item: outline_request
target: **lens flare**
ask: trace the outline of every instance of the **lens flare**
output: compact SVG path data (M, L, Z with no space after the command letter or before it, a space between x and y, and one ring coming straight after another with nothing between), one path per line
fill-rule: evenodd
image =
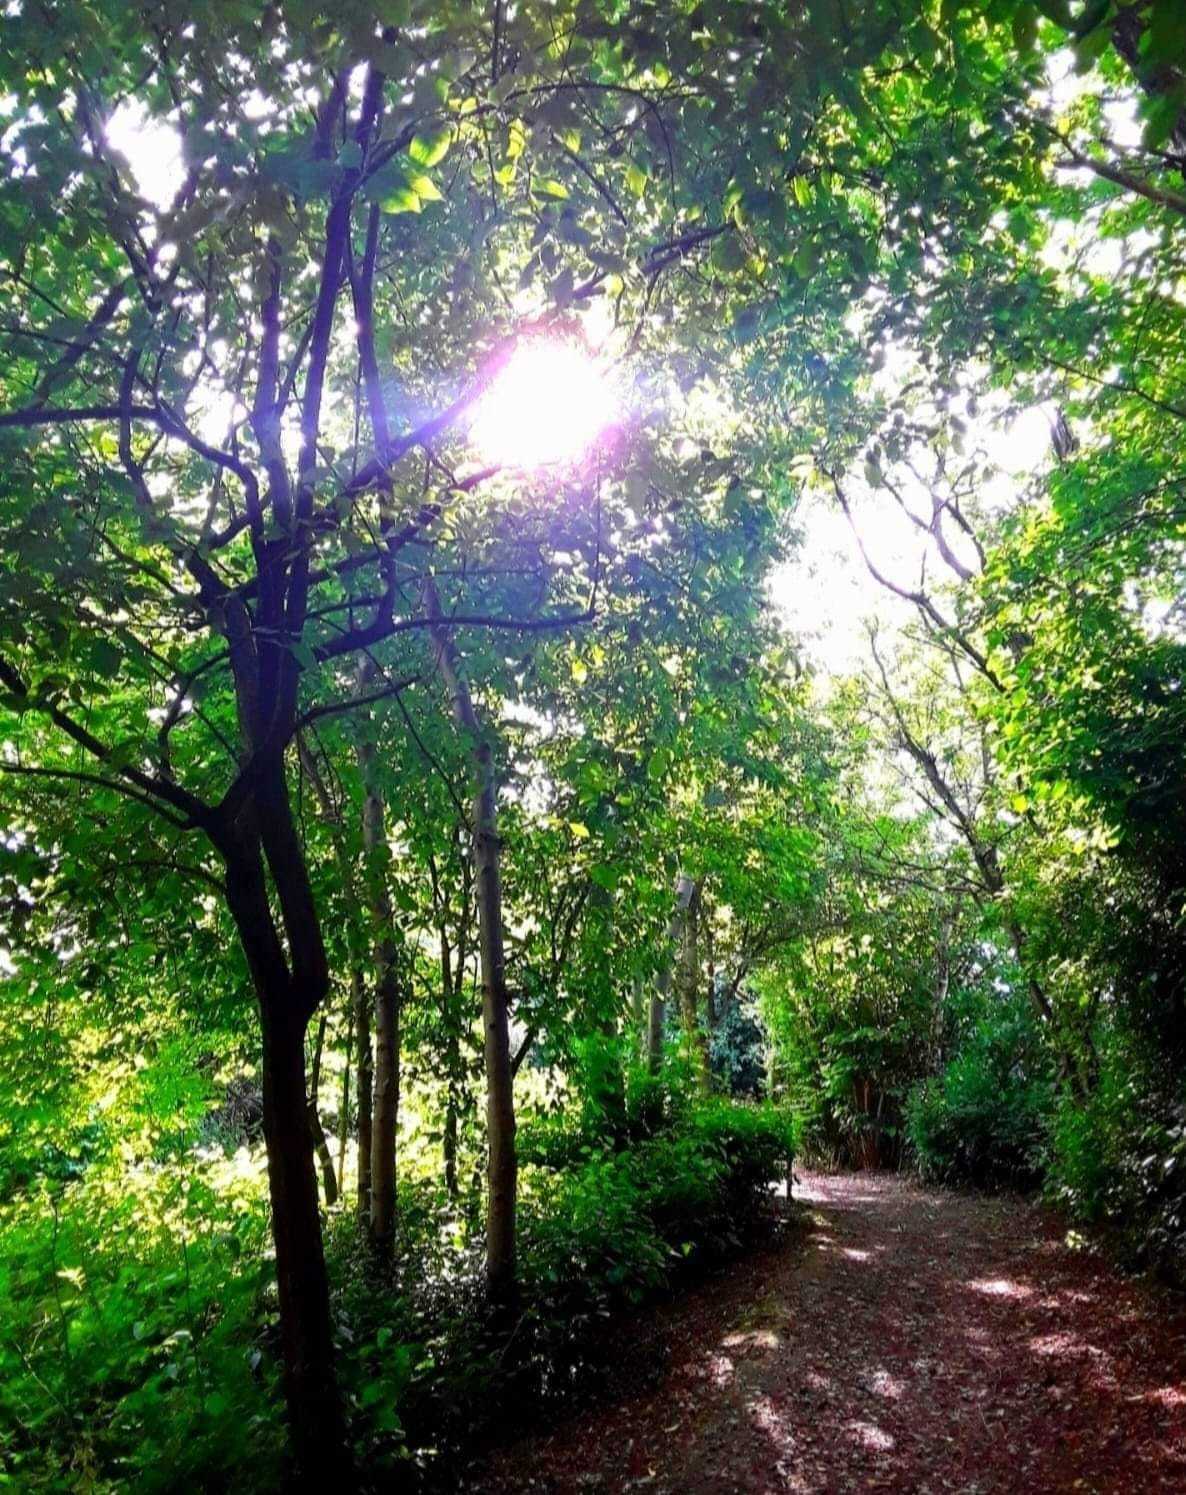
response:
M574 342L539 340L519 344L481 399L470 427L470 438L484 460L493 465L525 469L580 462L618 418L618 403L603 371L587 351Z

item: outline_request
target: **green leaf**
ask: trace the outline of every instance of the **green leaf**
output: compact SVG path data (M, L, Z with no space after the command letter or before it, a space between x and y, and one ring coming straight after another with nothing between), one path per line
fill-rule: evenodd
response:
M382 199L380 205L383 212L393 216L408 213L419 213L421 209L421 198L409 184L393 190Z
M713 268L724 274L734 274L742 269L746 261L745 250L736 233L726 233L714 242L710 257Z
M415 136L408 146L408 155L411 161L424 168L429 168L438 164L448 152L452 138L452 131L447 128L429 137Z
M792 266L796 275L804 280L810 279L819 264L820 254L818 245L813 240L807 240L799 245L793 257Z
M412 175L408 182L408 188L417 195L421 202L431 202L443 200L443 195L434 182L427 174Z

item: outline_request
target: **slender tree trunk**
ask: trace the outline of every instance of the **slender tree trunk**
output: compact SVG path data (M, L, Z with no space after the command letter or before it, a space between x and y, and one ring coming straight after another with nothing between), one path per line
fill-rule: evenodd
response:
M385 807L376 772L375 743L363 740L356 750L364 790L363 835L366 863L365 890L372 931L374 975L374 1062L370 1167L370 1227L375 1244L384 1256L389 1256L394 1246L396 1203L396 1136L399 1096L399 1027L400 985L399 952L387 874L388 851L385 824ZM367 659L359 676L360 691L368 683L373 666Z
M330 831L336 861L347 908L347 945L350 959L351 1013L343 1087L342 1119L339 1130L339 1180L344 1180L344 1163L349 1093L349 1052L352 1040L357 1043L357 1205L360 1222L369 1222L371 1205L371 1184L373 1063L370 1014L363 971L364 962L363 907L358 893L354 867L346 845L341 807L335 800L313 752L302 733L297 739L301 765L313 788ZM366 687L366 669L361 669L358 687L360 694Z
M517 1162L515 1148L515 1124L509 1032L509 997L505 978L504 938L497 811L497 787L492 746L481 728L447 628L438 622L432 631L438 665L450 695L456 723L469 742L474 772L474 790L472 810L473 853L478 916L487 1102L488 1186L486 1271L488 1291L495 1304L507 1305L515 1296ZM430 617L441 619L439 600L431 580L424 590Z
M301 1475L311 1490L340 1476L339 1454L344 1445L344 1431L334 1374L334 1358L328 1289L305 1092L304 1024L267 1011L263 1012L263 1127L266 1141L286 1396L290 1410L290 1431Z
M369 1225L371 1211L372 1146L373 1130L373 1051L371 1031L371 1009L366 983L360 970L352 972L352 995L354 1007L356 1046L357 1090L357 1208L360 1221Z
M487 1281L493 1300L500 1302L511 1300L515 1287L517 1168L508 1007L503 945L503 926L495 784L490 743L481 740L473 750L478 786L474 801L475 866L478 906L487 1108L488 1156Z
M309 1103L309 1120L311 1140L321 1169L324 1201L327 1208L332 1207L338 1200L338 1186L333 1161L325 1131L314 1103Z
M385 1256L393 1250L396 1224L397 1150L396 1146L400 1090L400 976L398 958L393 948L382 951L382 959L390 961L381 972L376 984L375 1021L375 1047L374 1124L372 1155L371 1229L375 1242Z
M290 975L282 943L273 920L257 839L249 833L226 837L221 848L226 858L228 903L246 953L260 1007L263 1068L263 1126L266 1146L279 1304L284 1387L293 1449L302 1489L350 1488L350 1469L343 1418L335 1380L332 1326L306 1095L305 1036L308 1020L325 994L320 970L301 978ZM286 801L271 806L283 815Z
M458 1109L454 1082L451 1078L448 1083L442 1141L445 1186L448 1197L452 1200L456 1200L459 1193L457 1171L458 1127Z
M355 1018L353 991L347 1017L347 1029L338 1128L338 1138L337 1175L340 1187L345 1188L345 1161L347 1142L349 1131L349 1114L351 1063L354 1042ZM352 972L351 979L353 984L356 973Z
M711 1080L706 1031L699 1018L698 999L700 984L699 938L698 934L700 899L699 889L694 886L684 911L680 955L678 984L682 1022L689 1051L697 1066L701 1087L706 1090L710 1088Z
M947 997L949 992L951 968L950 941L955 917L948 912L941 917L940 926L932 1027L933 1068L938 1069L942 1064L943 1036Z
M648 1066L652 1073L657 1072L661 1064L662 1056L663 1028L667 1004L671 997L672 977L672 948L681 937L685 927L685 917L688 906L695 892L695 883L681 872L676 886L676 905L667 929L667 938L663 961L656 975L649 1006L647 1042Z
M460 1067L460 1052L454 1021L458 1017L452 954L446 927L443 921L438 929L442 988L442 1002L446 1033L445 1046L446 1096L442 1138L443 1167L446 1191L450 1200L458 1197L457 1165L457 1150L458 1140L457 1073ZM459 965L456 975L457 986L461 984L462 972Z
M328 1017L323 1007L318 1024L311 1070L308 1101L308 1112L311 1141L321 1168L323 1193L326 1207L331 1207L336 1203L338 1195L338 1182L324 1129L321 1122L318 1109L321 1067Z
M595 989L613 990L615 982L611 965L613 946L613 901L608 891L595 883L579 906L575 905L560 941L553 938L555 980L559 981L570 950L578 906L587 909L586 927L591 957L587 970ZM606 1058L612 1058L612 1062L598 1067L596 1102L602 1113L608 1136L624 1138L627 1128L626 1076L617 1017L607 1013L596 1026L606 1045ZM520 1052L525 1055L538 1030L538 1022L530 1030Z
M667 999L670 993L670 969L666 962L656 974L649 998L646 1040L646 1052L648 1069L653 1075L661 1068L663 1045L663 1031Z
M704 904L704 938L706 957L705 1011L708 1030L710 1035L716 1028L719 1015L717 1005L715 947L712 923L708 907Z

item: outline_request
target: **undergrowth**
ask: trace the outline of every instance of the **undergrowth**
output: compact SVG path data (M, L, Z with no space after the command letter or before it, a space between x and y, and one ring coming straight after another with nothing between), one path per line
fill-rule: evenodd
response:
M620 1089L596 1106L578 1100L527 1119L521 1130L519 1300L512 1313L492 1320L482 1294L481 1200L469 1193L451 1199L435 1174L406 1177L399 1190L400 1253L395 1267L379 1269L349 1204L331 1212L326 1227L341 1378L358 1464L377 1488L396 1475L413 1484L443 1486L469 1441L520 1405L556 1405L595 1372L598 1336L620 1307L634 1307L668 1288L681 1272L739 1249L771 1215L769 1182L782 1174L793 1142L786 1112L701 1095L677 1067L660 1079L628 1066ZM17 1196L0 1215L0 1485L29 1491L161 1491L185 1487L232 1492L274 1489L283 1481L283 1428L277 1362L276 1307L262 1158L247 1147L224 1153L209 1148L131 1167L116 1158Z

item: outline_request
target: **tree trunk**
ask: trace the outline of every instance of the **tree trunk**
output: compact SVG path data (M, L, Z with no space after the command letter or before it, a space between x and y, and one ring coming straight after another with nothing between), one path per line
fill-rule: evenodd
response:
M706 956L705 1012L709 1036L715 1031L719 1016L717 1004L715 946L711 917L707 905L703 908L704 918L704 937Z
M943 1056L943 1036L946 1005L950 984L951 965L950 942L955 916L951 913L945 913L940 921L932 1026L932 1068L937 1071L942 1068Z
M473 853L478 914L487 1104L488 1183L486 1276L488 1290L494 1303L506 1306L515 1297L516 1212L517 1171L513 1086L509 1034L509 999L505 977L504 938L497 811L497 789L492 748L478 720L466 680L462 676L447 628L442 623L437 592L430 580L424 590L429 616L438 620L432 631L439 669L450 693L455 720L469 742L474 773L472 812Z
M682 1022L690 1056L696 1064L702 1089L709 1090L711 1081L708 1050L707 1034L699 1019L698 998L700 983L699 943L698 934L700 895L699 890L694 884L684 909L678 984Z
M372 932L374 976L374 1029L373 1118L370 1154L370 1223L373 1240L383 1256L390 1256L394 1245L396 1204L396 1136L399 1096L399 1029L400 985L399 952L387 874L388 851L385 824L385 807L376 772L376 750L373 742L363 741L356 751L364 791L363 837L366 862L365 891ZM368 659L359 674L360 691L369 681L373 667Z
M363 906L358 894L353 862L346 843L341 806L336 803L315 756L303 734L298 734L297 743L301 765L313 788L329 830L347 909L346 941L350 959L351 1013L343 1087L342 1119L340 1127L338 1179L344 1179L343 1173L349 1092L349 1054L352 1038L357 1044L357 1205L360 1222L369 1222L371 1203L372 1106L373 1068L370 1018L363 971L365 942L363 934ZM359 693L366 689L368 666L359 670Z
M446 1095L442 1140L444 1178L447 1195L452 1201L458 1197L457 1162L458 1130L457 1081L460 1067L460 1048L454 1022L458 1016L456 995L462 980L460 953L455 978L452 953L446 927L443 921L438 930L442 988L442 1004L446 1033L445 1045Z
M442 1141L445 1186L448 1197L452 1200L456 1200L459 1193L457 1172L458 1124L458 1110L454 1083L451 1078L448 1082Z
M357 1096L357 1208L360 1222L369 1223L371 1211L372 1141L373 1135L373 1050L371 1032L371 1012L366 983L360 970L352 972L352 993L356 1042Z
M391 946L383 950L381 956L384 964L376 983L375 1016L375 1035L374 1118L371 1163L371 1231L376 1244L384 1255L390 1255L394 1246L396 1219L397 1150L396 1146L400 1089L400 976L395 949Z
M326 1207L330 1209L338 1200L338 1185L333 1161L324 1129L315 1103L310 1100L308 1108L310 1136L321 1169L324 1200Z
M279 1304L284 1386L292 1444L303 1488L349 1487L350 1463L335 1378L331 1316L306 1096L305 1035L308 1021L324 995L324 973L317 955L319 931L309 932L312 970L291 976L271 910L258 839L250 832L224 834L220 848L226 858L228 903L248 961L260 1008L263 1064L263 1126L266 1146ZM273 794L268 809L282 819L288 801ZM289 885L284 894L290 910L301 893ZM294 882L305 875L303 866L293 871ZM275 846L286 840L281 825Z
M321 1168L323 1193L326 1207L332 1207L336 1202L338 1195L338 1184L324 1129L320 1120L318 1108L321 1065L328 1019L327 1014L323 1008L318 1025L309 1085L308 1114L311 1141Z
M342 1477L345 1436L335 1379L332 1328L305 1089L304 1056L304 1022L266 1010L274 1005L269 1001L263 1012L263 1126L266 1144L286 1393L292 1442L303 1483L311 1490L338 1484Z
M355 1013L352 991L347 1023L347 1029L338 1128L338 1140L337 1175L340 1185L344 1190L346 1149L349 1130L349 1105L350 1095L351 1061L353 1051L355 1027ZM357 973L352 972L351 979L353 983Z
M663 1030L667 1000L670 990L670 967L666 963L656 975L649 999L646 1045L648 1070L654 1075L661 1068L663 1045Z
M517 1167L507 994L503 946L503 925L495 789L492 754L489 744L480 740L474 751L477 785L474 801L474 836L476 883L478 907L487 1105L488 1158L487 1281L493 1300L503 1302L514 1297L515 1281Z

